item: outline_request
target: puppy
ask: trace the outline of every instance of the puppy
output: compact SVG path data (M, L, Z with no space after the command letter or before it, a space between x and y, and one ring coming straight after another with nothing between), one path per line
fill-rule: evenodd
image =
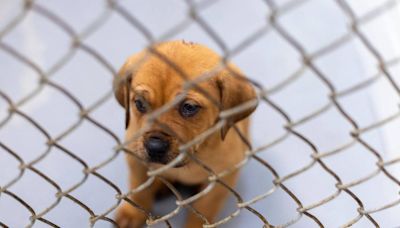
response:
M233 64L228 64L229 70L224 68L216 72L206 79L202 80L194 87L185 92L184 87L186 80L196 80L200 76L210 72L220 64L221 58L214 52L208 48L199 44L189 43L182 41L172 41L157 44L129 58L120 71L115 83L115 95L117 100L126 110L126 147L137 156L127 156L130 173L130 188L134 189L148 180L147 171L153 168L158 168L170 162L180 154L179 147L189 142L216 124L220 120L219 113L224 110L232 108L246 102L256 101L256 93L251 84L245 80L238 69ZM248 148L238 133L232 129L233 125L237 127L245 138L248 138L249 116L256 108L256 104L241 112L237 112L227 117L225 125L202 141L190 147L186 151L217 174L232 167L244 159L244 153ZM190 211L186 223L186 227L200 227L204 224L213 223L229 193L227 187L217 182L210 192L193 202L191 206L204 216L202 218ZM187 157L172 168L163 172L160 176L172 182L177 182L187 185L199 185L204 189L209 183L208 179L210 173L190 157ZM116 216L116 222L121 227L140 227L144 225L147 217L143 211L127 203L123 203L118 209ZM150 187L131 195L130 199L144 210L151 211L155 195L164 186L157 177ZM156 121L149 125L149 117L153 111L175 100L179 96L183 95L184 99L156 117ZM230 187L234 187L238 176L237 170L219 179ZM135 137L138 131L143 131L139 137Z

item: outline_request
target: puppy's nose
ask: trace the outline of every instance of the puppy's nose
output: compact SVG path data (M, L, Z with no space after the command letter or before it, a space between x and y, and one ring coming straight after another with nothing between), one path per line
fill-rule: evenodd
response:
M151 161L156 162L162 162L169 149L170 145L169 141L158 135L152 135L154 136L150 136L147 140L146 139L144 145Z

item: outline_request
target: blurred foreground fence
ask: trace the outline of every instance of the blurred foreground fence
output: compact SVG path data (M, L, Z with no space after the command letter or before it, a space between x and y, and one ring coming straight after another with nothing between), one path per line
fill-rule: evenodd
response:
M366 219L371 226L381 226L374 216L400 204L400 195L391 201L373 208L366 206L361 198L351 188L364 184L379 175L384 175L398 193L400 189L400 176L389 171L388 167L400 164L400 155L385 161L382 151L377 149L367 140L362 137L369 132L391 124L400 117L398 103L393 114L365 126L360 126L356 117L352 116L341 103L341 99L367 89L380 81L386 81L395 93L400 96L399 78L393 75L391 68L398 65L400 58L385 59L362 29L366 25L397 7L398 1L385 1L359 16L346 0L330 0L343 14L348 23L346 32L313 52L308 51L296 36L292 35L280 22L281 18L311 1L297 0L278 3L273 0L264 0L265 24L232 48L228 47L219 33L202 15L202 11L221 1L185 1L187 8L187 16L182 21L159 36L155 36L138 17L125 8L120 1L104 1L104 11L85 28L78 32L70 26L68 20L59 16L47 7L44 1L27 0L20 4L21 12L9 21L0 30L0 53L10 56L20 64L36 72L38 80L34 90L17 99L8 93L6 86L0 85L0 99L7 113L0 121L0 131L5 131L7 125L16 117L24 119L27 126L37 129L36 133L44 136L44 140L39 142L46 145L46 149L36 156L27 160L23 156L24 151L18 151L0 138L0 157L11 156L19 164L14 168L19 171L9 180L0 182L0 205L6 196L30 214L29 218L21 218L29 226L41 223L54 227L60 226L46 216L56 209L62 200L70 201L86 211L89 223L94 226L100 221L115 225L112 214L123 200L136 207L128 198L135 190L126 192L98 171L109 165L121 153L130 153L117 135L101 122L92 117L92 113L114 97L110 82L109 90L87 106L72 92L62 84L52 79L53 75L64 68L74 57L77 51L83 51L103 66L112 77L116 75L117 67L110 63L108 59L97 51L86 39L107 23L112 14L118 15L142 35L148 45L173 38L192 24L196 24L220 49L224 58L220 67L224 67L224 63L243 52L260 39L275 31L281 40L291 46L302 60L297 70L272 87L267 86L248 76L260 95L260 102L272 109L285 120L285 124L280 127L284 130L282 135L260 146L254 146L247 153L245 160L232 169L238 169L247 165L249 160L253 160L266 168L261 171L273 176L273 187L250 199L244 200L238 191L229 189L236 200L236 207L231 214L208 226L212 227L227 223L246 210L267 227L275 226L284 227L295 225L302 217L307 217L318 227L328 226L312 210L335 200L342 195L348 196L356 206L353 216L341 225L347 227L356 224L362 219ZM55 28L63 32L69 43L68 51L50 66L44 68L31 59L30 54L24 53L6 41L7 36L22 23L28 14L34 14L53 24ZM361 82L347 84L346 89L337 89L331 79L317 64L318 60L356 39L374 59L376 74L371 75ZM49 87L53 88L76 106L79 119L58 134L52 134L42 125L21 108L35 100L44 89ZM309 71L328 89L326 104L295 120L270 96L280 93L290 86L299 82L305 71ZM331 110L337 111L342 119L351 125L351 129L344 133L351 136L348 141L328 151L323 151L310 139L297 129ZM114 140L114 148L107 158L96 164L91 164L79 155L81 151L71 150L63 146L62 139L74 134L77 128L84 123L90 123L99 131L103 132ZM285 175L280 174L276 169L276 165L258 155L261 151L265 151L283 142L289 137L295 137L310 149L311 160L308 164ZM316 166L320 166L322 172L335 180L335 193L306 205L286 183ZM365 152L365 156L373 156L375 162L371 172L349 182L343 181L337 170L333 169L324 161L328 158L339 156L348 149L359 145ZM52 153L54 147L80 164L83 175L82 179L65 189L37 166ZM11 189L30 171L54 188L56 195L54 202L39 210L30 204L29 200L18 195ZM97 178L112 189L116 195L113 205L100 213L96 212L82 200L73 196L73 192L85 184L89 177ZM261 211L251 206L269 197L279 189L283 190L297 206L296 216L280 224L275 224ZM176 207L169 213L158 217L147 211L149 224L164 223L171 227L169 220L185 207L190 208L190 202L194 201L198 195L185 200L173 186L167 183L165 185L174 193L177 201ZM209 133L217 131L220 124L231 114L229 110L221 114L221 120ZM217 174L210 172L210 186L215 184L223 173ZM12 76L3 73L8 66L1 64L2 80ZM8 227L7 220L0 215L0 226ZM155 179L151 178L141 188L148 186ZM206 194L211 189L207 188L198 194ZM15 172L3 168L0 168L0 172ZM244 104L235 111L246 108L249 104ZM150 172L153 177L161 170ZM313 130L318 134L324 134L317 129ZM57 116L58 121L62 121L63 116ZM236 16L242 16L239 11ZM25 143L22 137L20 142Z

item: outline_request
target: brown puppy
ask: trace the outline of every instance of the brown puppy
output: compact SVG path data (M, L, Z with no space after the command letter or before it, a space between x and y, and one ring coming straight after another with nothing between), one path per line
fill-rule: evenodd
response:
M185 76L189 80L193 80L217 67L222 60L215 52L201 45L179 41L173 41L154 45L151 51L145 50L129 58L120 71L115 84L115 94L118 101L126 110L127 125L126 134L127 147L147 163L144 164L132 156L127 156L128 163L130 170L130 188L134 189L148 180L147 171L152 168L157 168L170 162L179 155L179 146L189 142L208 129L214 126L219 119L219 112L256 99L256 94L252 86L240 75L240 71L233 65L229 64L229 68L234 70L235 74L226 69L219 70L207 79L197 84L197 88L193 88L184 93ZM235 124L245 137L248 138L248 126L249 122L246 117L255 109L256 104L243 111L228 117L225 125L219 130L200 142L190 147L187 151L218 174L240 162L244 157L244 153L247 147L237 132L229 129ZM202 214L207 221L201 219L193 213L188 216L187 227L201 227L205 222L212 223L223 205L229 193L226 187L217 183L212 190L192 203L192 207ZM188 156L174 167L159 175L172 182L178 182L188 185L200 184L205 188L209 183L208 178L210 173ZM140 227L145 223L146 215L140 210L124 202L118 210L116 220L121 227ZM131 195L131 200L146 210L151 210L155 195L163 185L157 178L150 187ZM156 122L145 128L153 111L175 100L177 96L183 95L184 99L156 118ZM227 186L234 187L238 175L237 171L220 178ZM128 86L120 79L129 77ZM139 130L144 132L138 137L132 139Z

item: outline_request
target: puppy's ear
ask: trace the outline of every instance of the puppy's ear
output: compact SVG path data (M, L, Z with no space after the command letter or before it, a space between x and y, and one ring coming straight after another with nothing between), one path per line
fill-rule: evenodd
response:
M132 67L133 63L134 62L129 59L122 67L118 73L118 74L114 79L113 86L114 94L117 100L121 106L125 108L125 128L127 128L129 124L130 118L130 100L129 102L130 95L132 75Z
M216 82L220 93L220 98L222 110L226 110L242 104L257 98L255 91L253 87L249 81L247 81L245 77L240 74L238 70L232 68L234 73L227 70L222 71L216 78ZM231 127L237 122L245 118L251 114L255 110L257 105L255 105L240 112L239 112L232 115L227 118L227 124L221 128L221 136L223 140Z

